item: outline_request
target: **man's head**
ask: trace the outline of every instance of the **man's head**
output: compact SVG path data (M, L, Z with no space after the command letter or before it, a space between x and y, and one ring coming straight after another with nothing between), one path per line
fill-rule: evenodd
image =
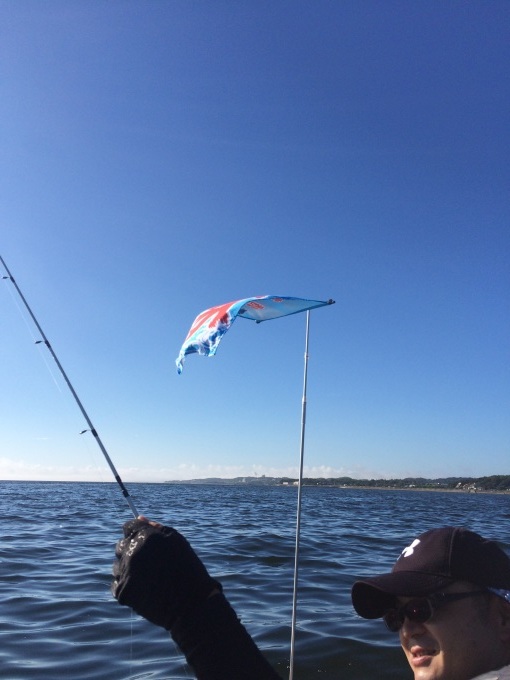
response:
M485 539L473 532L460 528L446 527L425 532L403 550L391 572L377 577L357 581L352 588L352 602L358 614L369 619L383 617L391 630L399 631L401 644L417 680L468 680L480 674L510 663L510 558L493 542Z

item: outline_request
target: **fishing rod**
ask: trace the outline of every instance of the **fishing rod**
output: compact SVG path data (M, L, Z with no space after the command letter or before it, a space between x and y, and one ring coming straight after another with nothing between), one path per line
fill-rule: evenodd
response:
M18 294L40 334L43 339L36 341L36 344L45 344L54 360L60 372L72 394L84 418L88 425L89 430L83 430L80 434L90 431L94 437L101 451L135 518L139 515L128 491L121 479L96 430L63 368L46 336L11 273L2 257L0 255L0 261L8 275L1 278L9 279L14 286Z

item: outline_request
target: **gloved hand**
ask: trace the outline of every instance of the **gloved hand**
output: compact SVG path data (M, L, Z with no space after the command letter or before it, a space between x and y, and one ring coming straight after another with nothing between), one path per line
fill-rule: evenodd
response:
M116 559L113 566L114 579L111 587L112 593L120 604L129 606L140 615L155 624L169 630L178 618L204 601L215 591L222 592L221 584L210 577L205 567L185 538L173 528L155 524L143 519L136 519L126 523L123 528L125 537L117 543L115 551Z

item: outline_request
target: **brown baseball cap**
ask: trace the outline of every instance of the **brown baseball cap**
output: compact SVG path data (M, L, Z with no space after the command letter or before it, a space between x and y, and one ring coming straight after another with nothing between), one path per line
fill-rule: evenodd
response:
M466 581L487 589L510 601L510 559L506 554L494 541L488 540L476 533L460 527L445 527L426 531L416 538L402 551L391 572L371 578L355 581L351 594L354 608L360 616L370 619L382 617L393 606L397 596L412 597L425 596L443 589L456 581Z

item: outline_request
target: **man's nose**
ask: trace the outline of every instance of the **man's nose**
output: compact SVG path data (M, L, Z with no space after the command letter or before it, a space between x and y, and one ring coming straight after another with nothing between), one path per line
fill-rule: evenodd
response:
M400 635L404 638L408 639L415 636L419 635L425 632L425 628L424 624L419 622L410 620L409 618L405 617L402 626L400 630Z

